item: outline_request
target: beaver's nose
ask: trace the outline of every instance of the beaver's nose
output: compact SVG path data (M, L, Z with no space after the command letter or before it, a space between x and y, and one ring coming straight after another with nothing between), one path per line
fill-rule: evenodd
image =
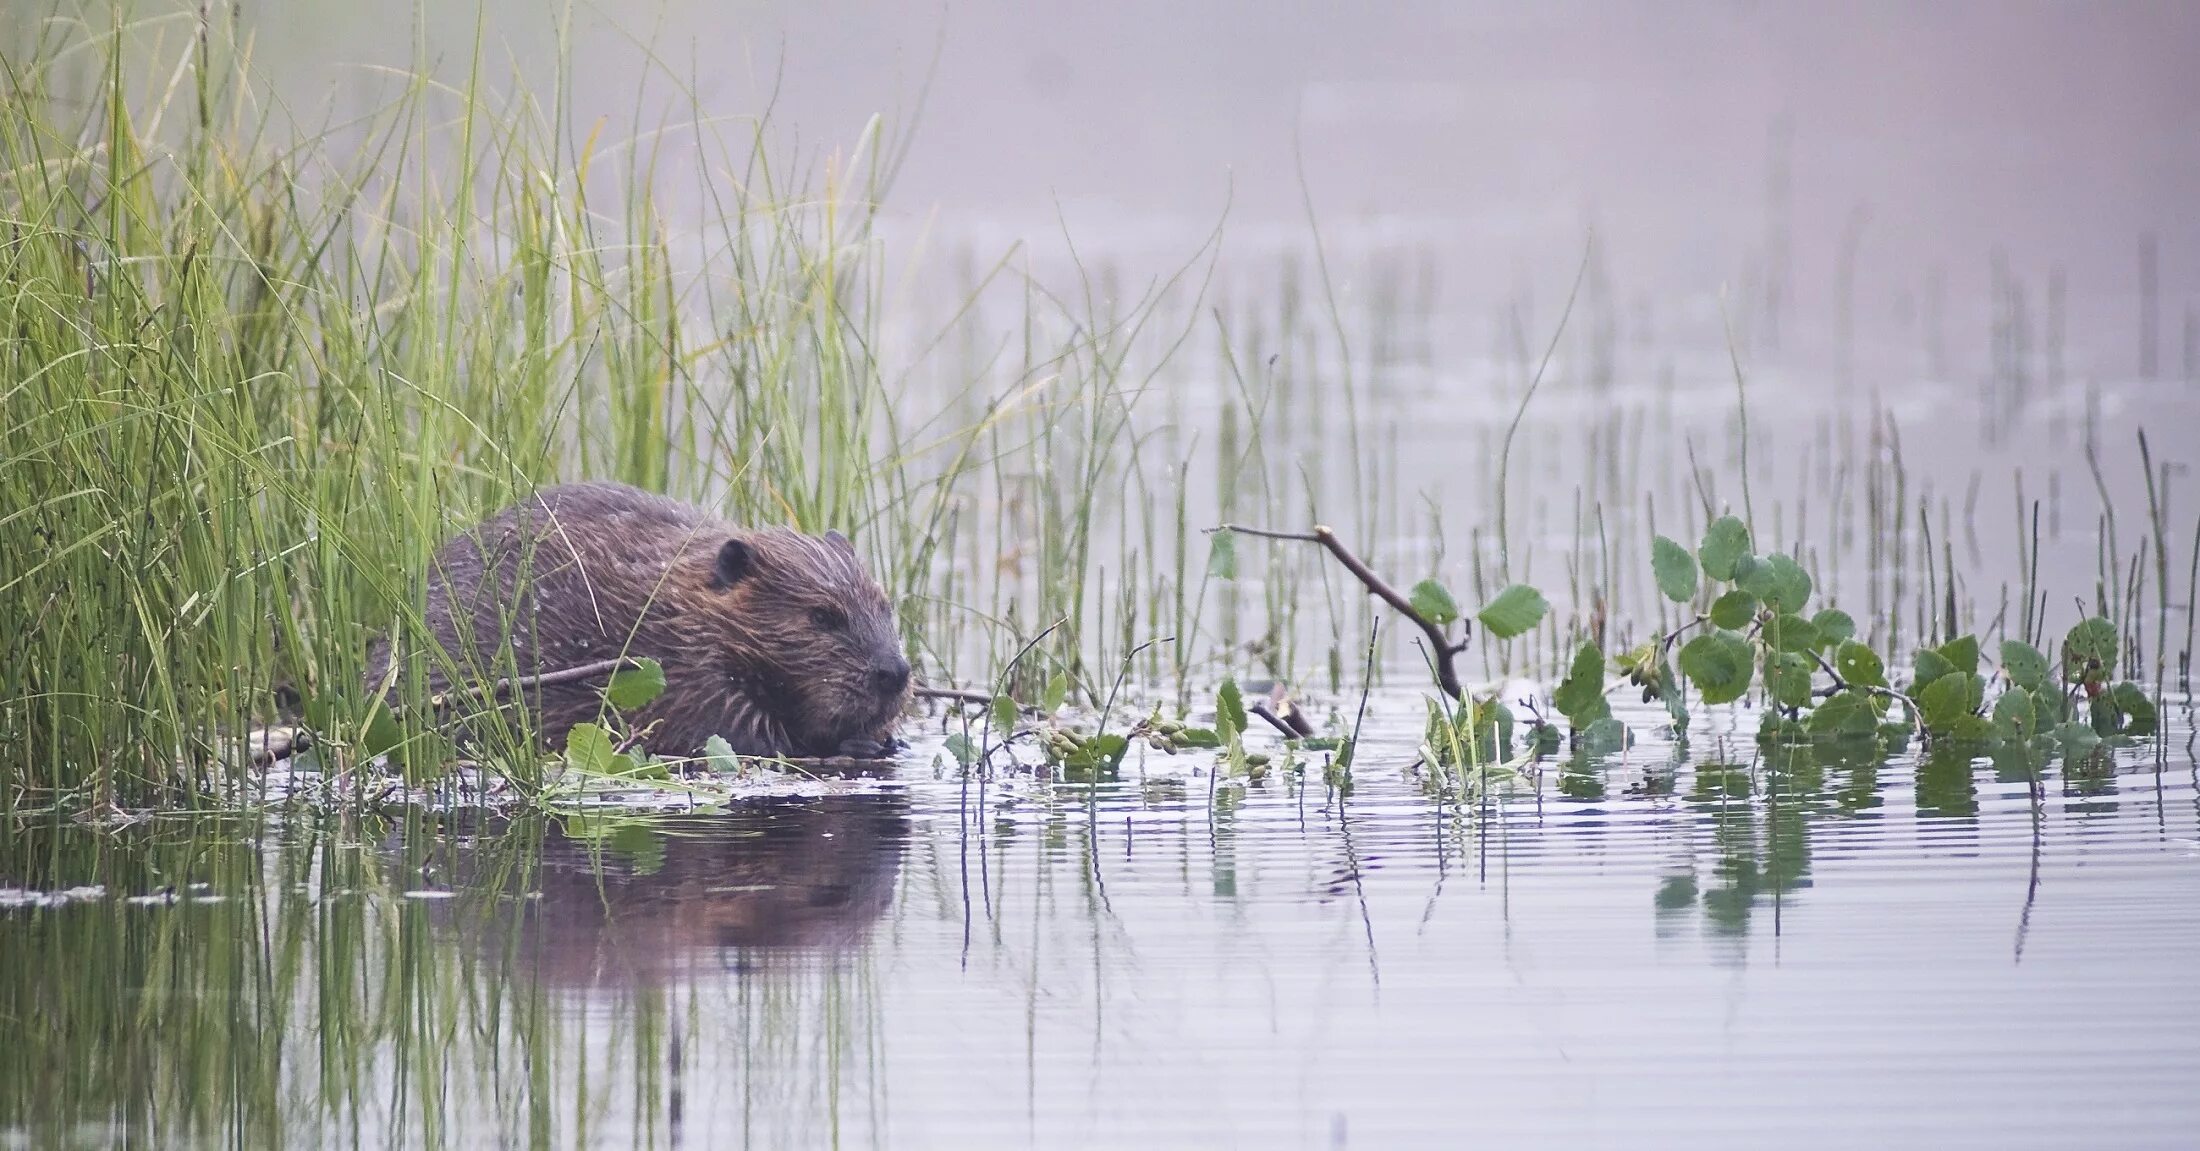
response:
M911 667L905 658L896 655L874 664L871 673L871 679L874 689L881 694L898 694L909 684Z

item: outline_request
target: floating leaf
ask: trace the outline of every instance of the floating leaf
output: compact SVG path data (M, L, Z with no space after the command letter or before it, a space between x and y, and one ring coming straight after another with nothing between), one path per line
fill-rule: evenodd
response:
M2066 756L2073 758L2082 758L2100 745L2101 737L2090 725L2073 721L2065 723L2056 728L2054 734L2063 746Z
M1924 724L1929 731L1949 732L1960 717L1973 714L1978 706L1980 690L1975 675L1952 673L1937 678L1930 682L1917 697Z
M979 749L966 733L957 732L950 735L945 742L945 749L956 761L959 766L966 768L978 760L980 756Z
M1778 651L1793 653L1807 653L1815 651L1820 645L1820 638L1817 630L1811 621L1791 613L1778 615L1766 626L1765 637L1768 643Z
M1591 756L1609 755L1626 749L1632 742L1632 735L1623 723L1608 713L1591 721L1582 731L1580 745L1584 753Z
M1225 678L1218 689L1217 698L1217 731L1224 741L1228 741L1247 731L1247 715L1240 690L1234 678Z
M1460 611L1455 598L1442 584L1433 579L1425 579L1414 585L1409 595L1409 601L1415 612L1442 627L1460 618Z
M1731 702L1745 694L1752 679L1754 662L1750 644L1740 636L1729 631L1717 630L1695 636L1679 652L1679 669L1696 687L1707 705Z
M1983 743L1991 741L1995 732L1992 723L1984 717L1967 713L1956 718L1945 733L1948 738L1961 743Z
M1237 563L1235 547L1235 531L1224 529L1212 533L1210 537L1210 553L1207 572L1211 578L1223 581L1235 581L1237 573Z
M1804 656L1791 652L1780 651L1767 653L1764 669L1764 678L1767 689L1780 704L1792 708L1806 706L1810 701L1812 689L1812 665Z
M1491 636L1500 639L1512 639L1531 630L1542 621L1549 607L1541 593L1534 588L1523 584L1512 584L1477 613L1477 617Z
M1883 663L1878 655L1865 645L1852 641L1839 644L1834 657L1834 666L1841 679L1851 687L1868 688L1887 686Z
M1062 762L1072 773L1094 778L1112 774L1119 765L1128 748L1128 739L1119 733L1103 733L1079 742L1073 751L1064 756Z
M2019 641L2003 641L2000 650L2000 656L2004 671L2014 685L2034 693L2047 683L2050 667L2046 656L2030 644Z
M1676 603L1688 603L1693 599L1700 585L1696 560L1682 544L1658 534L1653 541L1652 565L1656 581L1662 593Z
M1871 734L1876 731L1877 711L1872 701L1865 693L1854 691L1840 691L1820 703L1811 713L1806 725L1813 735L1825 737L1839 737Z
M719 735L711 735L704 744L703 757L707 765L711 770L723 773L736 773L739 769L739 758L729 743ZM949 738L949 749L952 754L955 740L961 737L967 745L967 738L958 735Z
M636 667L624 668L612 673L604 692L605 700L616 710L626 712L640 709L657 699L665 691L666 679L662 666L654 658L641 658Z
M2107 696L2121 713L2124 721L2120 726L2124 734L2139 736L2152 734L2158 726L2158 708L2137 684L2128 681L2117 684Z
M1220 732L1213 728L1193 727L1186 727L1170 733L1169 741L1178 748L1215 748L1222 746L1223 738Z
M1733 580L1736 561L1749 553L1751 545L1750 532L1740 519L1730 515L1722 517L1711 524L1704 537L1698 553L1704 575L1716 580Z
M2092 617L2074 626L2064 640L2062 657L2065 681L2070 683L2103 682L2112 674L2118 651L2118 638L2114 627L2107 619Z
M1747 591L1735 589L1722 594L1713 604L1709 613L1712 624L1720 628L1737 631L1746 627L1754 617L1758 607L1757 598Z
M597 724L584 722L575 725L568 730L565 752L567 762L575 769L589 774L600 775L612 774L615 756L613 743L607 731Z
M1829 648L1852 639L1855 634L1855 624L1853 618L1839 609L1828 608L1820 611L1812 617L1812 623L1818 634L1818 647Z

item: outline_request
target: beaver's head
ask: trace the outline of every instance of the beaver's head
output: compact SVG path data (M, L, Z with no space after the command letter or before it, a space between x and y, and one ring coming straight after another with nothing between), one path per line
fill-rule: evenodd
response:
M890 605L882 589L863 569L851 543L837 531L818 538L784 529L762 529L734 535L717 548L707 582L709 593L721 598L729 634L729 670L783 726L795 742L813 754L833 754L846 739L877 739L889 731L911 696L911 668L901 649Z

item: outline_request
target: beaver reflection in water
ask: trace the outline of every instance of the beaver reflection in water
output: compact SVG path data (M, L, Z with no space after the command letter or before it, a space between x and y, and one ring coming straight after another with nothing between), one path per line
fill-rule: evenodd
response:
M699 755L712 735L722 736L737 754L881 757L894 749L893 726L911 696L910 667L899 647L890 606L845 537L833 531L820 538L781 528L743 529L681 502L621 484L594 482L546 488L445 543L429 572L425 615L444 657L430 656L430 691L446 691L456 670L462 682L479 685L509 676L530 677L625 656L655 658L665 670L666 688L654 702L628 716L653 751L668 755ZM548 746L561 746L571 726L599 718L603 704L601 680L528 686L520 694L537 718L537 734ZM368 660L378 685L391 657L384 642Z
M523 966L554 987L603 987L661 984L711 972L774 968L805 957L860 949L893 903L910 830L908 797L896 791L748 801L709 819L664 821L601 840L571 837L553 820L546 827L530 867L513 867L512 840L494 835L453 837L447 845L452 885L494 899L439 905L430 913L454 931Z

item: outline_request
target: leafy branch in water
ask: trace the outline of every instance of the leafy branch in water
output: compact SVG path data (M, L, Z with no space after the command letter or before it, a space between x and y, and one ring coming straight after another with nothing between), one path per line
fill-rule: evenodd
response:
M1463 697L1465 689L1456 669L1456 657L1467 648L1472 628L1463 618L1455 597L1438 581L1427 578L1405 593L1378 574L1327 527L1319 525L1307 532L1282 531L1225 524L1206 530L1222 540L1236 533L1263 539L1309 542L1322 546L1371 593L1416 626L1426 637L1431 668L1442 695L1455 702ZM1475 616L1498 639L1509 639L1529 631L1541 622L1549 607L1537 589L1518 584L1507 587ZM1454 622L1462 625L1460 638L1453 639L1449 629Z

